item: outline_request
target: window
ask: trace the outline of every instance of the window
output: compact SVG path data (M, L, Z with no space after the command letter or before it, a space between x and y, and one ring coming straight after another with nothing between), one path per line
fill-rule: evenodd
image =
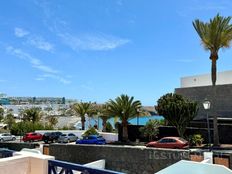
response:
M168 141L168 139L163 139L159 140L159 143L167 143Z

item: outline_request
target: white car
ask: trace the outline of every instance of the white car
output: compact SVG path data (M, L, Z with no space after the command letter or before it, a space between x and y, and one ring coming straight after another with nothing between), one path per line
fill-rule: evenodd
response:
M16 137L15 136L10 134L11 133L4 133L0 134L0 142L9 141L15 141L16 139Z

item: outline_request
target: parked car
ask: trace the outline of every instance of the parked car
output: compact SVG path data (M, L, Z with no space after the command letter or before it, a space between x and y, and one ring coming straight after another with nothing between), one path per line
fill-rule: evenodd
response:
M90 135L88 136L82 138L84 139L80 139L76 141L76 144L106 144L106 143L105 139L101 136L95 135Z
M0 140L1 142L8 141L15 141L16 139L16 137L15 136L10 134L11 133L3 133L1 134L0 135Z
M165 148L179 148L177 149L187 148L189 144L186 140L180 137L163 137L165 138L161 138L159 141L155 141L149 142L146 146L146 147L150 147Z
M58 139L61 134L62 136L62 132L48 132L44 133L44 134L42 138L42 140L46 143L52 142L56 142Z
M25 142L30 141L30 142L33 141L41 141L43 136L39 133L31 132L29 133L27 133L24 135L22 140Z
M59 139L58 137L58 142L63 143L75 142L78 138L75 134L71 133L67 134L64 134L60 135Z

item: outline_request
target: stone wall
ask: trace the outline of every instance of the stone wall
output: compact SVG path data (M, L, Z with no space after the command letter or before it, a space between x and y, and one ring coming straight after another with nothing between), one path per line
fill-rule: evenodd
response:
M53 156L58 160L62 160L71 162L76 163L83 164L102 159L106 159L106 169L108 169L127 173L128 174L153 174L158 171L182 159L189 159L189 150L182 150L158 149L152 148L127 146L99 145L80 145L68 144L70 145L64 144L51 144L49 148L49 154Z
M175 93L180 94L190 99L198 102L199 106L199 110L198 114L195 118L195 120L205 119L206 117L206 112L204 109L202 104L205 98L207 98L211 103L211 108L209 111L209 117L213 117L213 113L217 112L216 113L218 117L231 118L232 118L232 85L217 85L216 88L216 96L213 95L214 93L212 86L195 87L183 88L179 88L175 89Z

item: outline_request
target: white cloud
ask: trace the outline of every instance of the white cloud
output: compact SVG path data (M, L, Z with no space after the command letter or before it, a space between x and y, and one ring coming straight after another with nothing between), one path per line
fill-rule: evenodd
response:
M50 43L40 36L29 34L31 33L21 28L16 27L15 30L15 36L18 37L23 38L23 36L26 40L26 43L35 47L36 48L47 51L53 51L54 49L54 45Z
M29 34L29 32L21 28L16 27L14 30L14 33L16 37L23 37Z
M72 82L60 76L53 74L44 74L43 77L46 78L50 78L55 79L59 81L64 84L69 84Z
M72 35L70 33L66 33L64 34L58 34L62 39L66 45L70 46L72 49L77 51L80 50L85 50L100 51L104 51L111 50L128 43L131 40L118 38L115 37L103 34L94 34L96 35L91 34L87 34L78 36Z
M53 44L50 43L46 41L41 37L30 37L32 38L28 38L27 42L33 46L39 49L47 51L53 51L54 49L54 48Z
M38 77L34 79L37 81L44 81L45 79L46 78Z
M21 59L28 61L31 65L32 67L37 69L44 73L46 73L46 75L44 75L41 77L34 79L37 80L45 80L45 78L50 78L55 79L64 84L68 84L72 82L68 80L67 80L60 75L59 76L59 71L56 70L49 66L45 65L38 59L23 51L19 49L17 49L11 46L8 46L6 49L8 53L13 55Z

